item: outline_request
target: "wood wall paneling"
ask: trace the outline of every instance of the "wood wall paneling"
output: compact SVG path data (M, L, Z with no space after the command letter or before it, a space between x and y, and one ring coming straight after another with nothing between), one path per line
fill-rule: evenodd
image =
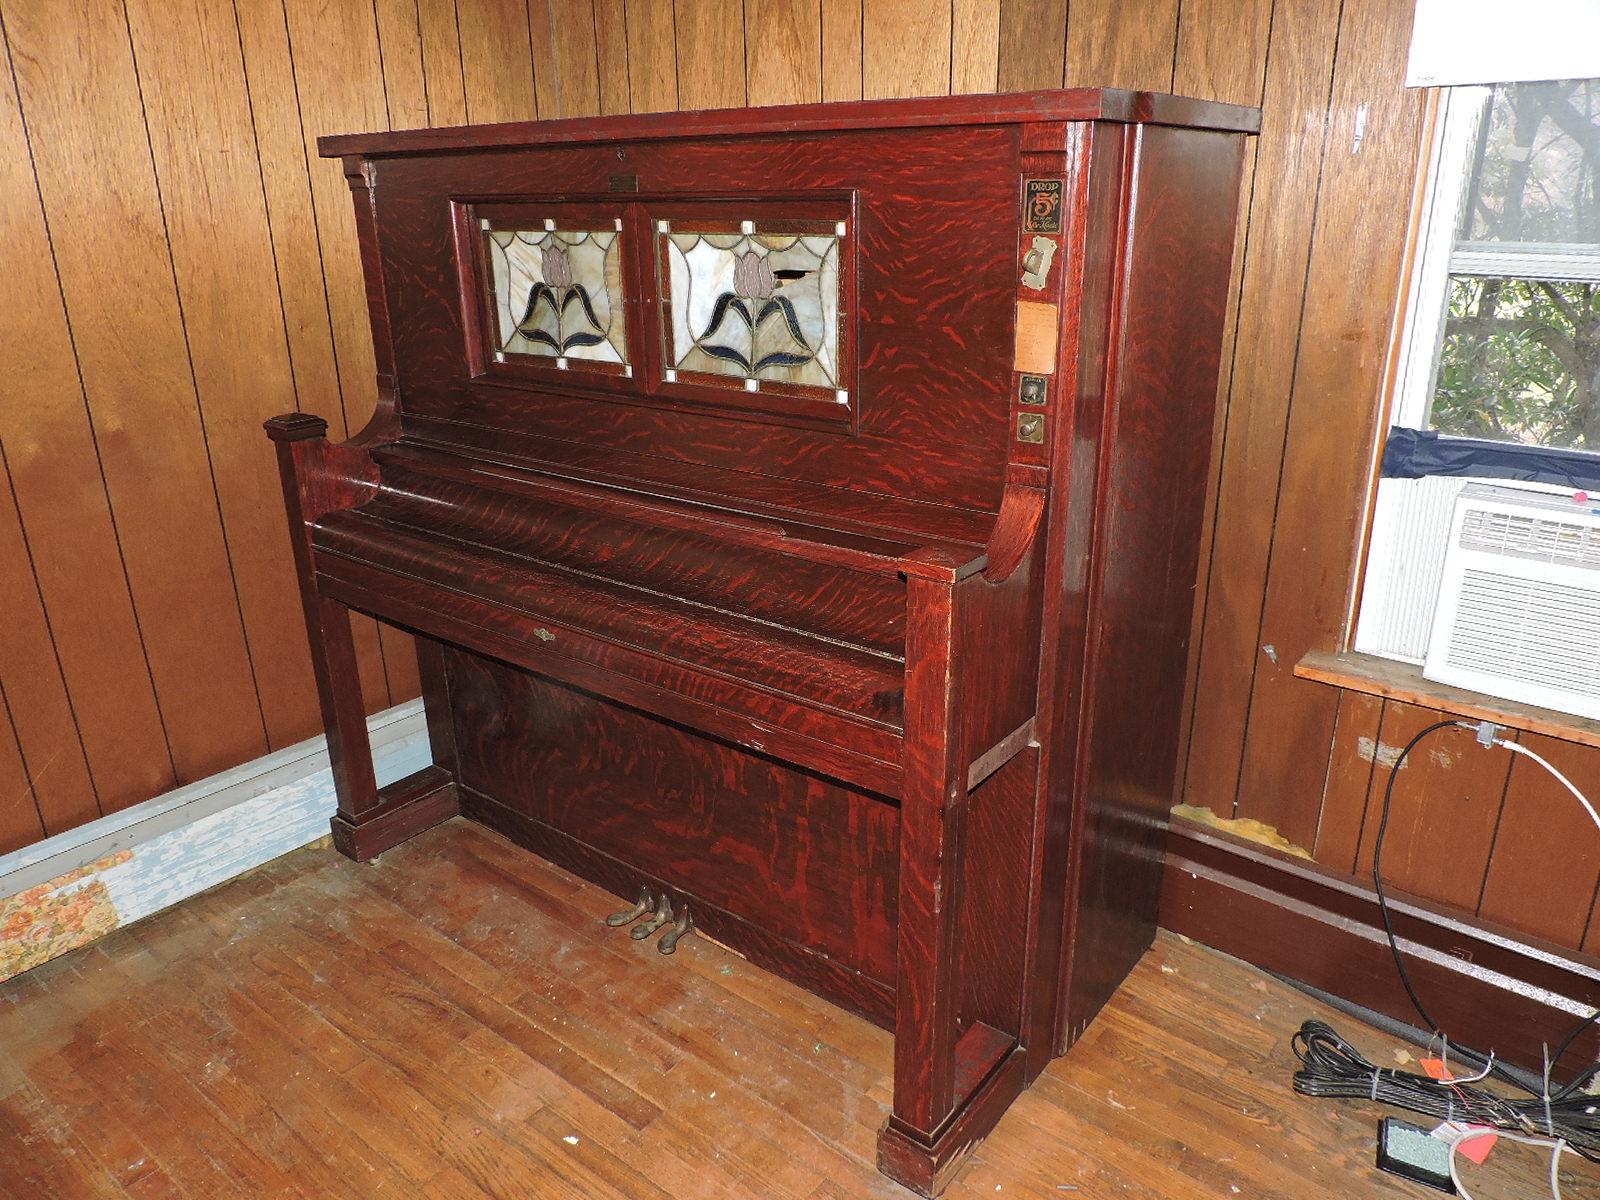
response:
M1065 53L1066 86L1106 86L1163 91L1171 90L1177 54L1179 0L1147 0L1133 5L1121 0L1070 0Z
M1341 639L1376 426L1375 420L1417 160L1423 105L1422 92L1403 87L1410 28L1410 12L1385 0L1347 0L1342 9L1324 158L1293 394L1271 541L1259 643L1276 646L1276 655L1258 655L1250 706L1270 719L1247 726L1238 811L1276 825L1294 841L1310 840L1316 817L1309 803L1292 810L1287 797L1303 795L1305 770L1296 760L1306 746L1326 746L1332 736L1335 696L1329 688L1292 677L1293 664L1308 650L1336 650ZM1362 247L1361 270L1352 270L1351 247Z
M8 715L0 725L0 804L0 853L102 815L55 652L54 640L37 586L28 548L5 467L4 449L0 446L0 614L0 684L5 687Z
M748 102L753 105L766 105L817 102L822 99L823 49L820 0L744 0L747 31L744 37Z
M1262 101L1262 134L1258 141L1244 256L1231 386L1222 441L1214 449L1221 457L1211 557L1201 589L1202 621L1190 743L1185 775L1185 800L1223 816L1234 816L1251 684L1257 658L1268 654L1257 642L1273 518L1276 508L1314 213L1308 198L1318 194L1339 7L1337 0L1278 0L1274 11ZM1288 837L1306 844L1314 818ZM1320 790L1320 775L1313 784L1308 771L1304 785Z
M677 31L673 24L673 4L663 4L656 0L625 0L627 64L631 110L636 113L674 110L678 109L677 48Z
M593 0L528 0L534 55L538 110L540 119L597 115L601 110L596 33L596 16Z
M1537 763L1516 756L1510 763L1510 774L1477 909L1482 917L1525 930L1563 946L1582 946L1600 879L1600 832L1569 792ZM1551 762L1592 800L1600 797L1600 756L1592 749L1535 734L1523 734L1518 741ZM1510 756L1510 752L1497 749L1486 753Z
M1172 87L1177 93L1237 104L1260 106L1265 79L1268 39L1273 20L1274 0L1182 0L1178 12L1177 43Z
M863 0L862 55L863 86L866 99L947 94L950 88L952 14L950 0Z
M684 110L736 107L746 104L746 40L742 0L674 0L675 17L673 43L676 53L677 107ZM758 37L750 50L758 56L766 49Z
M953 0L952 7L950 92L954 94L995 92L998 85L1000 0Z
M68 815L86 813L84 781L72 780L68 738L80 741L94 791L107 806L119 807L169 787L175 777L142 644L74 352L18 99L9 69L0 72L0 244L6 247L6 268L0 272L0 299L11 318L0 324L0 447L7 468L0 507L14 507L17 528L0 559L6 580L0 648L0 675L16 692L47 692L52 666L40 656L47 643L59 665L59 679L76 707L69 715L50 703L28 704L20 751L41 765L47 794L40 807ZM26 835L34 799L9 790L0 802L0 819L9 839ZM36 607L48 615L50 639L37 642Z
M174 282L173 264L123 8L103 0L72 0L46 6L10 1L3 7L9 48L84 388L131 591L177 777L189 781L266 750L267 737L253 676L188 349L185 321ZM135 303L118 281L135 281Z
M354 427L347 419L339 359L335 348L330 291L324 269L324 253L312 188L308 153L286 16L281 0L236 0L235 8L249 94L261 186L264 194L274 251L277 288L295 386L296 409L323 417L340 439L358 430L366 417L358 413ZM355 636L363 690L369 711L378 711L390 701L377 625L364 617L355 619ZM280 535L283 555L290 554L286 528ZM309 719L318 723L321 717L313 707ZM297 649L304 641L303 631L295 639ZM329 249L338 258L341 247Z
M417 0L418 25L428 108L428 123L433 126L454 126L467 123L465 80L462 68L460 31L455 0Z
M468 122L489 123L535 119L537 112L530 20L526 0L457 0L457 16ZM345 130L358 128L347 124Z
M1339 696L1337 720L1328 758L1316 838L1310 847L1319 863L1349 873L1354 873L1363 830L1370 808L1369 801L1379 760L1378 748L1385 703L1381 698L1346 691Z
M863 0L821 0L821 46L823 99L830 101L862 98L864 93L862 72Z
M1383 858L1383 877L1388 886L1472 911L1478 906L1486 861L1504 800L1511 754L1501 749L1484 750L1465 730L1443 730L1431 735L1412 752L1396 778ZM1404 747L1420 731L1446 714L1401 703L1385 704L1377 740L1385 752L1384 768L1373 770L1355 869L1359 876L1370 876L1392 752Z
M3 683L0 679L0 798L0 850L9 850L30 844L45 836L45 827L23 759L13 717Z
M1001 91L1011 91L1061 87L1064 82L1068 0L1002 0L999 24L999 86Z
M596 40L596 56L600 93L601 113L608 115L630 113L632 108L626 0L594 0L594 24Z
M216 161L250 163L255 157L254 133L238 34L231 0L127 0L126 10L187 345L207 454L229 468L212 472L269 748L287 745L313 735L320 725L302 623L294 611L298 597L282 518L261 501L278 480L275 462L260 452L261 421L296 407L296 395L275 281L275 263L259 171L218 171Z
M428 97L423 59L419 0L374 0L389 125L394 129L422 128L429 126Z

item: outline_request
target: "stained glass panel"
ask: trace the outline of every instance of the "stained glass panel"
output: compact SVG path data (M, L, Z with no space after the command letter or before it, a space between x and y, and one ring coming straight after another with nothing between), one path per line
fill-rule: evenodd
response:
M547 219L542 229L486 229L486 249L490 266L491 286L497 316L496 347L499 355L530 355L556 359L556 365L565 367L573 360L627 365L625 314L621 276L621 233L616 229L561 230Z
M766 381L832 390L842 389L839 361L839 267L842 226L827 226L827 233L759 231L753 221L726 232L675 230L664 220L658 224L667 257L670 316L668 381L684 371L741 378L752 391Z

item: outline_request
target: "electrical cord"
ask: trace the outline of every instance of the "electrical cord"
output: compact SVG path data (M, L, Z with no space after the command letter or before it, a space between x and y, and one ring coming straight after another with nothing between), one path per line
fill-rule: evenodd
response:
M1386 1103L1444 1121L1452 1121L1522 1136L1543 1136L1549 1141L1563 1141L1576 1153L1592 1162L1600 1162L1600 1101L1570 1085L1546 1098L1528 1089L1522 1096L1505 1095L1468 1082L1435 1079L1427 1075L1374 1065L1326 1023L1311 1019L1295 1034L1291 1045L1302 1066L1292 1079L1295 1092L1309 1097L1363 1099Z
M1374 843L1373 883L1387 942L1400 979L1410 1001L1428 1029L1449 1044L1444 1031L1426 1010L1406 969L1395 933L1382 878L1382 858L1396 780L1406 760L1421 742L1435 732L1454 727L1479 734L1484 745L1496 745L1531 758L1548 771L1571 792L1600 828L1600 815L1570 780L1545 759L1530 749L1498 737L1487 737L1481 730L1493 728L1453 719L1444 719L1426 726L1409 740L1394 760L1385 786L1379 824ZM1572 1029L1546 1064L1545 1077L1547 1087L1550 1074L1583 1032L1600 1019L1599 1007ZM1492 1054L1487 1056L1463 1046L1455 1046L1457 1056L1487 1067L1496 1075L1520 1087L1525 1086L1513 1076L1494 1068ZM1600 1070L1597 1066L1578 1078L1585 1083ZM1570 1091L1580 1080L1573 1080L1563 1091Z
M1552 764L1536 752L1518 743L1495 737L1492 744L1536 761L1569 791L1582 807L1596 826L1600 829L1600 814L1572 781Z
M1374 842L1373 881L1386 938L1401 981L1409 999L1429 1030L1442 1036L1441 1028L1424 1007L1406 969L1394 932L1381 874L1382 854L1391 810L1394 787L1402 766L1414 749L1431 734L1447 728L1458 728L1472 730L1473 726L1454 719L1446 719L1428 725L1411 738L1394 761L1385 787L1379 824Z
M1309 1019L1293 1037L1291 1045L1302 1066L1292 1079L1295 1092L1312 1097L1363 1098L1476 1127L1451 1141L1449 1167L1460 1194L1470 1200L1458 1174L1455 1150L1465 1142L1496 1132L1512 1140L1553 1147L1549 1182L1554 1200L1560 1200L1559 1161L1564 1150L1594 1162L1600 1162L1600 1102L1584 1090L1600 1073L1600 1064L1593 1065L1552 1091L1552 1071L1583 1032L1600 1019L1600 1008L1578 1023L1546 1061L1540 1090L1535 1090L1496 1063L1494 1056L1452 1044L1426 1009L1406 969L1394 930L1382 876L1382 857L1397 776L1409 756L1430 734L1453 727L1477 732L1483 746L1495 745L1535 760L1565 786L1600 829L1600 813L1567 777L1533 750L1492 735L1494 726L1447 719L1432 723L1415 734L1394 759L1386 784L1374 845L1373 882L1386 939L1407 997L1425 1024L1458 1059L1479 1065L1480 1073L1467 1079L1444 1079L1374 1066L1324 1022ZM1508 1096L1476 1085L1492 1074L1524 1095Z

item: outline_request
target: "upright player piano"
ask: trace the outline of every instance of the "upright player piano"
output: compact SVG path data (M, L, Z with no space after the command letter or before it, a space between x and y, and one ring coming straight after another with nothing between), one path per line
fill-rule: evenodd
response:
M271 420L339 797L334 844L359 861L459 813L634 902L642 954L697 929L895 1034L893 1105L878 1144L882 1171L931 1196L1031 1079L1078 1035L1152 939L1178 731L1243 150L1255 111L1146 93L1083 90L541 122L323 138L353 188L381 399L374 422L343 445L305 413ZM417 634L434 765L390 787L375 787L352 640L352 610Z

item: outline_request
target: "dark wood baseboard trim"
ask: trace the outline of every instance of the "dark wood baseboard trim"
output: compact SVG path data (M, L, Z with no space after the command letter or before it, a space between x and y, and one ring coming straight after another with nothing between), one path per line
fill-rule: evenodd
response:
M697 930L735 950L759 966L798 982L846 1009L886 1028L893 1028L894 994L890 987L797 944L767 932L697 896L689 896ZM515 843L630 902L643 886L671 895L675 909L681 907L687 894L669 883L583 843L564 832L506 806L469 787L460 788L462 814L493 829Z
M456 786L448 770L434 764L379 790L379 804L356 821L347 820L342 814L331 819L332 841L339 852L357 861L365 861L459 813L460 807Z
M1161 919L1162 926L1261 967L1410 1024L1421 1023L1405 995L1384 936L1376 896L1371 887L1313 864L1181 819L1174 819L1169 835ZM1600 961L1387 889L1394 928L1411 977L1426 1006L1453 1039L1524 1067L1540 1069L1543 1044L1557 1045L1600 1000ZM1596 1059L1600 1036L1590 1029L1565 1061L1566 1072Z

